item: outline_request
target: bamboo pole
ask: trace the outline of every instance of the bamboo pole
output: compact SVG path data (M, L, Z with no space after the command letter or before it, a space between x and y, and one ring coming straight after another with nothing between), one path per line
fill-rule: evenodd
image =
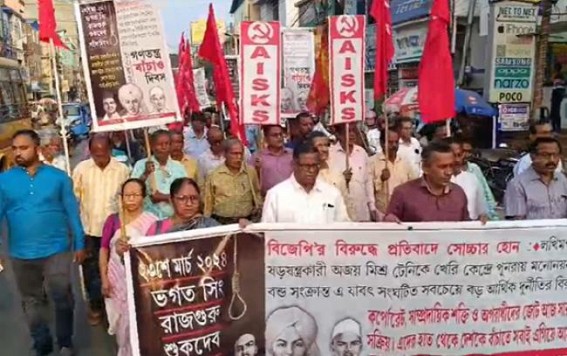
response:
M55 79L55 88L57 100L58 113L60 124L60 134L62 137L64 151L66 163L66 171L69 176L71 174L70 161L69 149L67 139L67 133L66 124L64 121L62 105L62 99L60 89L60 85L59 74L57 70L56 52L54 42L53 44L53 39L50 39L50 48L54 79Z
M151 149L150 140L148 130L146 127L144 130L144 137L146 150L147 160L148 162L151 161L152 154ZM150 194L152 194L156 191L155 170L158 167L154 167L154 172L152 172L148 178L150 179Z

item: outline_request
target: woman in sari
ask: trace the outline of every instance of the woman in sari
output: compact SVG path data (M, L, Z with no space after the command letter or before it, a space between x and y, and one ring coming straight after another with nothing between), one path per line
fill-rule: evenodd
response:
M200 192L198 185L193 179L187 178L178 178L171 183L170 190L170 200L175 214L170 218L155 222L149 229L147 233L148 236L171 232L184 231L221 225L216 220L209 218L203 216L201 203Z
M104 224L101 245L99 263L102 285L102 292L105 297L105 302L109 326L108 333L116 336L118 347L118 356L128 356L133 355L130 346L127 300L126 277L125 270L122 260L123 253L128 249L128 243L121 238L121 223L118 213L109 216ZM157 219L154 215L143 210L143 202L146 195L146 187L144 182L138 179L129 179L122 185L120 197L124 212L123 216L126 229L126 236L131 237L146 235L147 230Z

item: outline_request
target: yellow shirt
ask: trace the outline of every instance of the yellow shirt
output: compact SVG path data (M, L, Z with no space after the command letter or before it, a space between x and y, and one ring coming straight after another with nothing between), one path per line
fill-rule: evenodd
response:
M104 223L106 219L109 215L118 211L117 202L118 195L122 184L129 178L129 170L127 166L119 162L115 158L111 158L109 164L103 169L99 168L92 159L80 162L73 171L72 178L74 185L74 191L79 203L82 223L87 235L101 237Z
M328 167L320 169L318 177L322 179L326 183L331 185L338 189L342 196L344 201L349 218L352 220L356 213L354 205L349 197L348 190L344 176L340 174L330 170Z
M183 166L184 167L187 174L187 177L192 179L197 182L199 177L198 172L198 165L197 160L188 155L184 155L182 159L179 161Z
M393 164L390 160L387 165L390 173L390 177L385 183L381 179L382 172L386 165L386 159L384 154L378 154L370 159L370 164L368 172L369 176L369 180L373 183L376 208L383 213L386 211L389 198L396 187L409 181L417 178L414 171L410 165L398 155Z
M246 217L251 215L255 207L261 207L260 188L259 181L255 169L250 166L242 169L236 174L231 172L224 163L210 173L206 179L204 193L204 216L216 215L229 218Z

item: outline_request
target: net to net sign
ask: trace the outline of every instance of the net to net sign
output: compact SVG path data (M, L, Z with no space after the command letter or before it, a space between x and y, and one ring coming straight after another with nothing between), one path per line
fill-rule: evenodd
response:
M278 125L280 121L281 61L281 45L280 26L279 22L249 22L245 21L241 23L240 80L241 117L244 124Z
M443 224L416 224L411 231L405 226L386 224L336 224L326 227L306 225L266 224L252 226L248 234L236 234L237 228L226 227L185 232L133 240L126 266L129 284L132 344L135 355L241 355L245 349L251 355L365 355L470 355L559 356L567 353L567 222L555 221L501 222L482 227L479 223ZM237 321L230 318L230 311L243 314ZM240 277L239 284L231 283L237 269ZM229 234L224 250L218 248ZM241 299L233 298L239 286Z
M365 29L366 25L364 16L343 15L329 17L329 39L331 94L331 119L333 124L348 123L362 119L365 111L364 92L365 41Z

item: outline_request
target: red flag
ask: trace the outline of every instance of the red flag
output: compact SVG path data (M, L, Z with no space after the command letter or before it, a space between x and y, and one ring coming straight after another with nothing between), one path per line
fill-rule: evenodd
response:
M449 4L447 0L434 0L432 7L428 31L421 61L419 67L418 90L418 100L422 122L429 123L441 121L449 119L455 116L455 86L452 57L450 51L448 29L450 18Z
M230 118L230 129L233 136L238 138L245 144L247 144L244 126L240 122L236 105L236 102L223 50L220 43L213 6L210 3L206 29L203 40L199 49L198 55L205 60L211 63L213 67L213 78L215 86L217 104L220 108L221 104L225 104Z
M389 0L373 0L372 7L370 13L376 23L376 42L375 65L374 88L374 98L379 101L387 93L388 71L388 67L394 55L394 50L392 32L392 23Z
M196 97L196 93L194 85L193 68L191 49L190 45L186 40L183 32L179 46L179 66L176 78L176 90L180 111L184 114L187 107L192 112L200 112L200 106Z
M329 73L329 58L328 35L328 28L325 24L316 28L315 33L315 38L318 43L318 49L315 66L315 72L313 76L311 85L307 101L307 107L314 115L322 115L330 102Z
M178 60L179 64L177 73L175 75L175 85L178 102L179 109L182 115L184 115L187 103L187 99L183 84L183 71L182 69L185 61L186 41L183 32L182 35L179 46L178 53Z
M62 42L59 36L56 31L57 26L55 18L55 12L52 0L39 0L38 6L39 8L39 37L40 41L50 43L52 39L54 46L68 49L66 45Z
M193 66L191 50L191 45L187 42L185 45L185 61L184 65L179 69L182 70L183 80L185 87L186 99L188 107L191 112L200 112L200 105L198 100L196 96L196 92L194 83Z

